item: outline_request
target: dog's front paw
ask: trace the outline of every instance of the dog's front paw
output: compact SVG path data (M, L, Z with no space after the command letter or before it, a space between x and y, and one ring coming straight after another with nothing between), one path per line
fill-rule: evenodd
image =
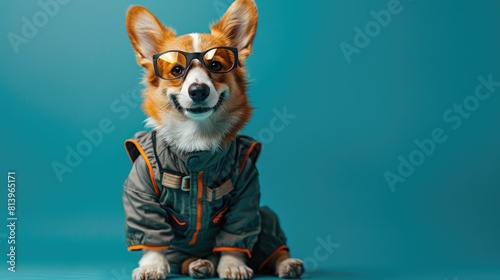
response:
M220 279L238 280L251 279L253 275L253 270L243 264L231 263L227 263L223 266L219 265L219 267L218 271Z
M299 278L304 272L304 268L303 263L301 260L293 258L288 258L280 263L277 269L277 273L280 278L294 279Z
M215 268L213 264L208 260L202 259L198 259L198 260L191 262L188 267L189 275L193 278L197 279L204 278L209 278L214 276L215 272Z
M133 280L154 280L165 279L167 275L170 271L168 264L163 264L157 263L159 264L153 264L149 265L141 266L133 270L132 276Z
M246 266L244 261L244 257L243 253L237 252L227 251L222 253L217 270L218 274L221 279L238 280L243 280L252 278L253 274L253 270Z
M139 267L134 270L132 274L133 280L153 280L164 279L170 271L170 267L166 258L163 251L149 250L144 250L143 255L139 263Z

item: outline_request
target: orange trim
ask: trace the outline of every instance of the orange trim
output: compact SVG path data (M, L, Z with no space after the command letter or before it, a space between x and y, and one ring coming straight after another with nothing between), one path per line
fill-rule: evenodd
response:
M141 147L137 141L132 139L130 139L125 141L125 143L129 142L134 144L140 153L143 158L144 159L149 171L150 178L152 182L154 189L155 192L157 196L161 196L159 195L161 194L159 189L154 175L154 171L150 161L146 154Z
M229 210L229 206L227 207L223 210L213 219L213 223L218 223L225 213Z
M235 247L215 247L213 250L213 252L231 251L235 251L239 252L246 253L249 258L251 258L251 252L247 249Z
M186 225L186 222L180 222L175 216L171 215L170 215L174 220L177 224L182 226Z
M268 262L281 251L284 250L289 250L289 248L285 245L283 245L279 247L265 259L263 263L259 266L258 271L261 271Z
M198 173L197 185L198 183L197 194L197 202L196 200L197 208L197 209L196 229L190 242L188 243L191 245L195 244L200 230L201 228L202 208L203 185L203 171L202 171Z
M239 174L241 174L244 168L246 162L251 153L254 148L258 143L259 142L253 142L246 153L243 159L242 164L240 167L239 172Z
M170 248L169 247L168 245L155 246L145 245L134 245L129 247L128 246L128 251L134 251L143 249L158 250Z
M184 275L189 275L189 265L194 261L198 260L200 258L196 257L191 257L182 262L181 267L181 274Z

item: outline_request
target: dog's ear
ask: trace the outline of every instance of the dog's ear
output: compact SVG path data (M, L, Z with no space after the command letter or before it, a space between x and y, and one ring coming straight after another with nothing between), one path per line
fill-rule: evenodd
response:
M127 11L126 21L126 25L129 37L136 52L137 59L139 64L145 67L152 64L152 56L160 51L159 47L164 41L175 38L175 33L174 31L163 26L163 25L150 11L143 7L139 6L133 6Z
M236 0L228 9L221 19L216 23L212 25L210 29L214 35L221 35L228 39L232 47L236 47L238 49L240 60L242 61L251 54L253 40L255 36L256 32L258 17L257 8L253 0Z

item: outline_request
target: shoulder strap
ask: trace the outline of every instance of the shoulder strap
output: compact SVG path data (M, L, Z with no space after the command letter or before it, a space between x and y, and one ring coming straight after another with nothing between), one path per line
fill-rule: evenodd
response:
M142 156L145 162L148 169L148 171L154 190L157 196L160 196L160 191L157 184L154 172L153 167L149 158L140 145L136 140L132 139L129 139L125 141L125 147L130 158L133 164L139 156Z
M239 173L240 175L243 171L246 163L249 157L255 163L257 160L260 154L262 146L261 143L257 142L258 141L253 141L248 148L244 156L239 169Z

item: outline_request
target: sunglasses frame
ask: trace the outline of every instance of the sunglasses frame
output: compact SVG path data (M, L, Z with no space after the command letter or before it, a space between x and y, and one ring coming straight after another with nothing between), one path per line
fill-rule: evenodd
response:
M231 71L237 67L241 66L238 56L238 49L233 47L225 46L221 46L217 47L213 47L202 52L193 52L191 53L178 50L170 50L160 53L153 55L153 63L155 74L158 77L165 80L172 80L179 79L184 77L188 71L191 65L192 59L197 59L206 70L212 73L217 74L222 74L227 73ZM165 78L161 76L158 69L158 65L157 61L159 57L168 52L177 52L183 54L186 58L186 67L184 70L183 74L178 77L172 78ZM228 50L232 52L235 58L234 62L230 69L226 71L216 71L210 70L203 60L204 55L214 49L224 49Z

